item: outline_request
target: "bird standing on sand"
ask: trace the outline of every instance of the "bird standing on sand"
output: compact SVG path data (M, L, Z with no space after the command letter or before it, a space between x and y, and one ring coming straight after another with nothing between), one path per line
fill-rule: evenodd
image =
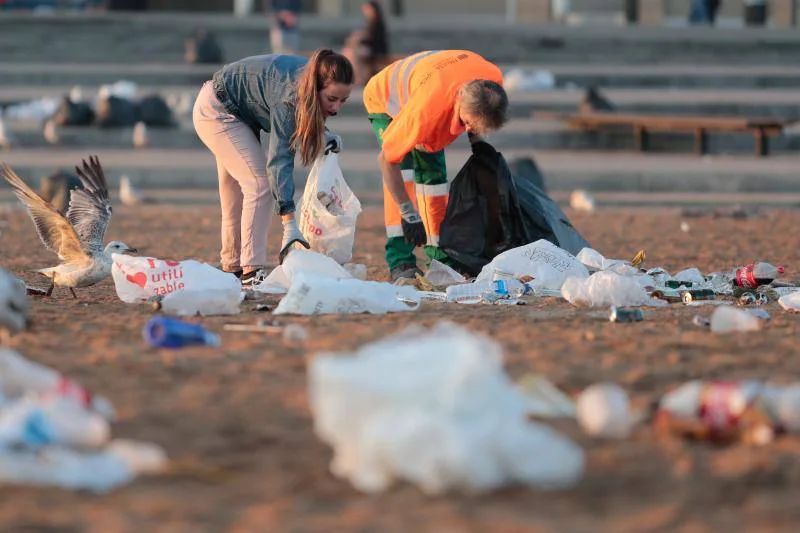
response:
M54 207L39 196L5 164L0 169L0 174L12 187L16 195L27 208L43 244L58 255L62 262L57 266L36 271L51 279L46 295L51 296L54 286L67 287L76 299L74 288L91 286L110 276L112 268L112 253L136 252L136 250L119 241L113 241L103 247L104 238L112 213L105 176L97 158L91 156L88 163L84 159L82 168L75 167L84 188L71 191L70 204L66 216L59 213Z

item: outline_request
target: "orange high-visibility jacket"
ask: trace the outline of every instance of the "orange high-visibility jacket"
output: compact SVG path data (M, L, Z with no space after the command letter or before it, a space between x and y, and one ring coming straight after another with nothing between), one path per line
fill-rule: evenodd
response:
M503 79L500 69L476 53L460 50L421 52L393 63L371 78L364 90L363 98L367 112L371 114L384 113L392 117L393 121L383 134L382 145L385 158L389 163L400 163L407 153L418 146L427 151L435 152L444 149L465 131L455 111L458 90L466 83L479 79L493 81L502 85Z

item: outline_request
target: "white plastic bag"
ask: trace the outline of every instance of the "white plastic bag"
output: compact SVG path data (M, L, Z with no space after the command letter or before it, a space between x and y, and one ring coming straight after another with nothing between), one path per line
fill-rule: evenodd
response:
M283 298L274 311L274 315L287 314L309 315L328 314L357 314L361 313L382 314L392 312L416 311L422 299L413 287L397 286L387 283L349 279L335 279L316 276L302 272L293 277L288 293Z
M467 281L465 277L447 265L435 259L431 261L429 269L425 276L426 279L432 284L439 287L446 287L457 284L464 283Z
M166 261L152 258L113 254L112 275L118 297L124 302L133 303L145 301L154 296L163 296L185 290L217 290L238 295L241 291L241 284L233 274L224 272L209 265L192 260L182 261Z
M793 292L781 296L778 301L779 305L785 310L792 312L800 312L800 292Z
M331 258L320 253L309 250L294 249L288 254L283 263L277 267L258 285L253 287L254 290L276 294L286 293L290 287L293 277L300 273L304 273L318 277L337 279L349 279L353 277L349 271Z
M489 264L485 266L477 277L477 281L491 281L494 270L497 269L512 273L516 277L528 275L535 279L528 284L534 288L553 289L559 290L568 277L588 278L589 274L585 266L568 252L543 239L533 243L507 251L495 257Z
M621 260L608 259L594 249L586 247L581 250L576 257L580 262L590 269L597 270L609 270L621 275L635 275L639 273L638 269L632 266L629 262Z
M546 488L558 488L575 484L583 472L584 458L582 450L569 440L546 426L528 422L526 401L504 372L500 347L493 341L446 322L428 331L414 327L388 338L364 346L349 358L334 354L321 354L313 359L309 368L309 387L315 434L335 449L331 469L335 475L349 480L359 490L371 493L386 490L396 478L417 484L425 494L438 494L451 490L482 492L515 482Z
M357 218L361 211L361 204L345 181L338 163L338 155L333 153L319 157L311 168L300 205L300 230L308 241L312 249L332 258L341 264L351 261Z
M575 305L580 304L587 304L591 306L658 306L660 301L655 300L650 297L639 282L636 277L622 276L611 271L598 271L587 279L575 278L566 279L561 289L562 295L566 300Z

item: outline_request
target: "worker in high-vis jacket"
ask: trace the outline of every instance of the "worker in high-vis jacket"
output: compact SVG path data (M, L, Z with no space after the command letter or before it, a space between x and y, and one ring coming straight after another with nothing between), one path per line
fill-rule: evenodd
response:
M465 132L470 133L470 139L499 129L507 120L508 98L502 86L503 81L500 69L476 53L459 50L421 52L393 63L371 78L364 90L364 102L371 125L381 147L379 158L384 187L384 215L387 234L386 257L393 282L403 277L413 279L418 271L413 248L423 246L427 257L449 263L446 254L438 247L439 231L447 209L448 187L444 148Z

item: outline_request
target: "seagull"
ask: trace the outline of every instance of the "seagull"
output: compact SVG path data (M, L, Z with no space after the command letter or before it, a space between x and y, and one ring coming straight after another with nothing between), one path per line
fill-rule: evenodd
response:
M119 241L113 241L103 247L104 237L112 215L105 175L97 157L90 157L88 163L84 159L82 168L75 167L84 188L71 191L70 204L65 217L36 193L4 163L0 169L0 174L12 187L17 197L27 208L41 240L46 247L57 254L62 262L57 266L36 271L52 280L45 296L51 296L54 286L67 287L76 299L74 288L91 286L110 276L112 268L112 253L136 253L135 249Z
M9 334L18 332L26 328L27 322L28 305L27 292L25 283L21 280L15 277L5 270L0 267L0 344L7 344Z
M144 200L140 191L136 189L127 175L123 175L120 179L119 197L122 204L128 206L133 206L140 205Z

